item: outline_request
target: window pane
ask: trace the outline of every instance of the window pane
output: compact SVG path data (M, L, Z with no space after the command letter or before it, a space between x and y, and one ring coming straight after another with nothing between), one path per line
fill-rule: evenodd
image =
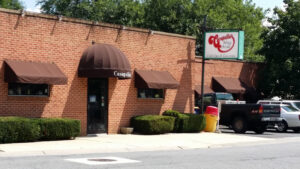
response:
M211 105L212 103L212 96L204 96L204 105Z
M295 104L297 108L300 109L300 102L294 102L294 106Z
M31 84L13 83L9 83L8 86L8 95L32 96L48 96L49 94L49 85L45 84Z
M216 94L217 100L234 100L231 94L222 93L218 93Z
M140 89L139 87L138 92L138 98L163 98L164 96L164 94L163 89Z
M283 109L288 112L294 112L298 111L298 110L291 106L282 106Z

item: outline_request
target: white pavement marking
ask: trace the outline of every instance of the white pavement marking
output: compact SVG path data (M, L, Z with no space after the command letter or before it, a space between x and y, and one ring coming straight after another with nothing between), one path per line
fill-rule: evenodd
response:
M68 159L64 159L67 161L79 163L90 165L100 165L115 164L132 163L139 163L140 161L123 158L115 157L95 157L93 158L80 158Z

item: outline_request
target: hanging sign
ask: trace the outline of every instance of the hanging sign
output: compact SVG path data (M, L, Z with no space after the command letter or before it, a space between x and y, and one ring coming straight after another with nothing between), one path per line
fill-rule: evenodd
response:
M213 31L205 32L205 47L204 58L207 59L238 59L242 60L243 59L244 47L244 31L233 31L215 30L217 31Z

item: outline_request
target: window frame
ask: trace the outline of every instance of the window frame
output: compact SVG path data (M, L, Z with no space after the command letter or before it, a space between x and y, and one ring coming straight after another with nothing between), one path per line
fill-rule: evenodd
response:
M29 82L29 85L47 85L47 91L48 89L47 95L26 95L20 94L22 95L14 94L9 94L9 89L10 89L9 85L14 84L21 84L21 85L25 83L8 83L7 90L8 88L7 92L7 96L18 97L43 97L47 98L45 97L50 97L50 85L48 84L30 84Z
M160 100L164 100L165 98L165 89L158 89L144 88L137 88L137 98L140 99L149 99ZM141 89L148 90L162 90L162 97L158 98L152 97L139 97L140 90L143 90Z

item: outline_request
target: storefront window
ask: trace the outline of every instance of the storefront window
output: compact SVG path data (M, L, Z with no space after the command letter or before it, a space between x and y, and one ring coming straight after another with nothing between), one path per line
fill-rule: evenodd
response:
M155 98L160 99L164 98L164 90L162 89L140 89L139 87L138 92L138 98Z
M49 85L47 84L32 84L14 83L9 83L8 86L8 95L11 96L49 96Z

